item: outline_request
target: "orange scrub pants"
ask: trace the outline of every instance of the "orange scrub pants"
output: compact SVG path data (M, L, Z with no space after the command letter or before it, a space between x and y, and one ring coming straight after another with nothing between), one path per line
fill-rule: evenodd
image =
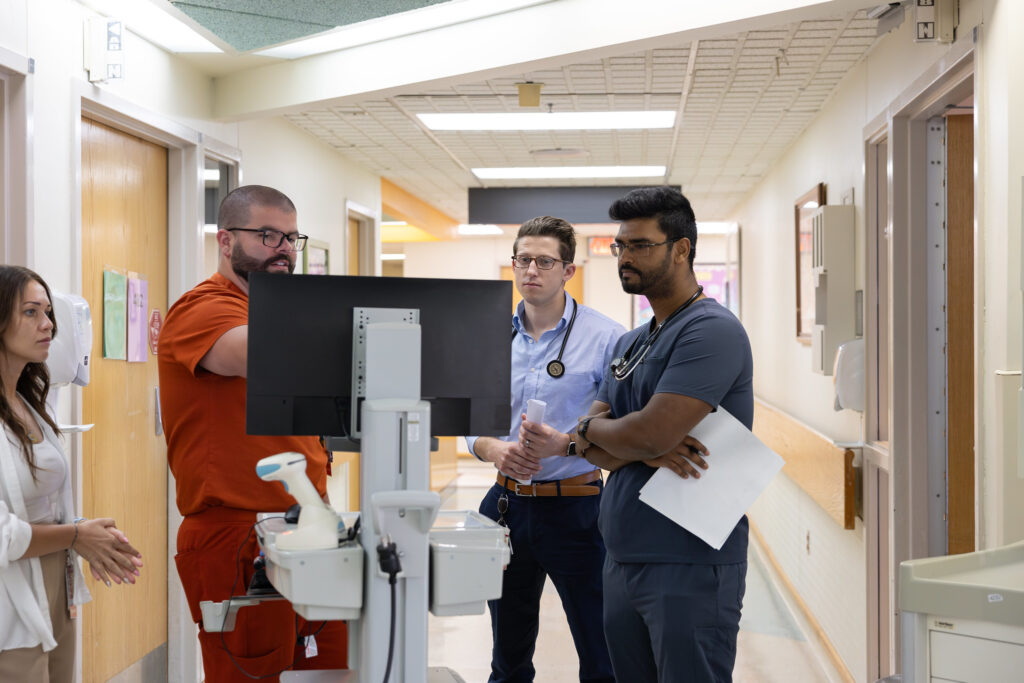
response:
M210 683L247 683L253 679L239 671L239 666L253 676L264 676L288 669L347 669L347 624L341 621L309 622L296 614L287 601L271 601L238 610L235 630L222 633L204 631L199 601L226 601L230 595L243 595L254 571L253 561L259 552L255 531L250 532L256 517L255 512L215 506L185 517L178 532L176 563L193 619L200 627L199 637L206 679ZM305 636L314 633L318 655L306 658ZM263 680L278 681L278 676L274 676Z

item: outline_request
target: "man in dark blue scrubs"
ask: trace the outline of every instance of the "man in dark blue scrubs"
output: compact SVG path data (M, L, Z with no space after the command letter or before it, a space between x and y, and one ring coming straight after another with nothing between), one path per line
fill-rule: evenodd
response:
M710 412L721 405L749 429L753 418L752 359L749 341L741 323L726 308L703 295L692 270L697 236L694 214L688 200L674 188L658 187L634 190L612 205L609 215L621 224L613 247L624 291L647 296L656 315L652 321L624 335L616 345L615 358L588 416L581 419L574 439L589 461L613 472L609 477L600 512L600 527L607 549L604 571L604 614L605 632L616 678L623 681L709 683L731 681L746 576L747 521L744 516L718 551L639 500L638 493L660 465L678 470L687 449L683 438ZM711 459L729 457L729 453L712 453Z

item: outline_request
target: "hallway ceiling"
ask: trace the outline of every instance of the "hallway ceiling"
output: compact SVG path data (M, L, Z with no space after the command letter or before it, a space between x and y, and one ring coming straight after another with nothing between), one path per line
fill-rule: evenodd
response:
M562 65L472 82L452 79L442 85L410 86L388 95L351 96L335 104L316 103L291 109L284 117L344 156L399 185L462 222L467 221L467 188L583 185L680 184L702 220L726 220L821 110L846 74L877 42L878 22L861 10L725 35L710 33L708 38L588 61L566 60ZM497 132L429 131L415 114L440 112L552 112L632 110L676 110L676 127L661 130ZM306 13L291 9L284 16L270 0L172 0L173 4L215 33L224 25L266 21L277 31L292 30L289 17L302 17L311 34L346 18L319 10ZM481 167L665 165L665 176L640 179L479 181L469 169ZM436 4L437 0L359 0L348 3L299 0L304 6L348 7L349 21L359 21L367 11L381 15ZM543 84L540 108L519 108L516 84L527 80ZM269 44L284 34L257 34L232 40ZM232 59L265 61L269 58L247 54Z
M498 186L497 181L481 182L468 170L472 167L610 165L667 165L667 176L642 180L500 181L501 187L669 183L681 185L702 220L726 219L814 118L846 74L875 44L877 22L859 12L824 20L807 21L681 45L456 86L435 88L287 114L287 118L348 158L385 177L463 222L467 217L467 187ZM548 111L681 110L674 129L622 131L457 132L428 131L414 115L429 112L491 112ZM540 108L519 108L516 82L543 82ZM557 149L574 151L582 156L558 156Z

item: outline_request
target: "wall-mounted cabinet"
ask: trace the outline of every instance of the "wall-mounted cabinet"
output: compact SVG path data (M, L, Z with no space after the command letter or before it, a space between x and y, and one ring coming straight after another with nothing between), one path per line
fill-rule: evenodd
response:
M831 375L836 352L840 344L854 339L856 335L855 286L854 278L855 258L855 210L853 206L826 206L819 207L812 217L813 259L813 279L815 290L815 321L812 333L812 368L815 373Z

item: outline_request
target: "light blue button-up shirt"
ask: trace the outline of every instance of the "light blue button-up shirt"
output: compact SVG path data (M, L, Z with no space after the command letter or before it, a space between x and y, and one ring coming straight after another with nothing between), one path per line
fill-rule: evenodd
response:
M578 417L588 412L611 360L615 343L626 330L618 323L586 306L578 306L576 319L562 356L566 374L556 379L547 374L547 364L557 357L573 311L573 299L565 292L565 306L562 317L554 328L546 332L536 341L526 333L523 324L524 303L520 302L512 321L513 327L517 332L511 343L511 422L508 436L500 437L506 441L518 441L521 418L529 398L547 402L544 422L560 432L567 432L576 425ZM566 457L560 453L543 458L540 471L533 476L533 481L561 480L594 470L595 466L581 457ZM466 438L470 451L475 455L475 436Z

